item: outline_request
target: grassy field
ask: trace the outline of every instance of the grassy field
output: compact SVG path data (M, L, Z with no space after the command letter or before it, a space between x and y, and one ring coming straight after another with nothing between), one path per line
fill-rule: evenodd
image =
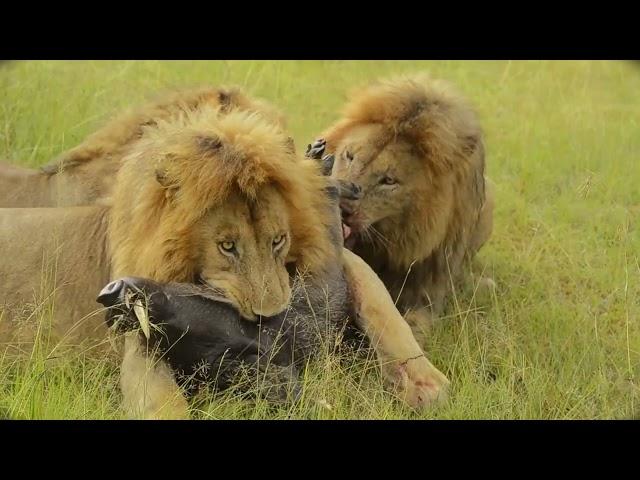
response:
M36 166L78 143L110 115L165 88L206 84L238 84L278 105L287 113L290 130L300 148L337 118L347 90L378 76L424 70L453 82L476 106L486 133L488 172L498 186L494 236L478 256L499 286L494 298L476 299L465 293L458 295L446 318L436 325L425 349L431 359L453 382L449 403L427 413L415 413L404 407L383 389L376 370L368 359L342 360L326 354L307 373L302 401L279 408L242 401L231 393L203 401L196 413L199 418L330 418L385 419L409 418L502 419L629 418L637 415L640 398L640 99L640 66L621 62L442 62L315 62L48 62L14 62L0 69L0 158L25 165ZM47 360L44 346L22 361L0 359L0 415L15 418L120 418L117 365L113 358L97 359L76 354L65 359ZM330 407L320 405L314 400L323 398Z

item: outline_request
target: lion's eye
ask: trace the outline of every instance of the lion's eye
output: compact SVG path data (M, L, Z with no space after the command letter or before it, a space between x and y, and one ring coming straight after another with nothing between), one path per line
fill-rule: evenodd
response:
M272 244L274 251L276 251L280 249L284 244L286 240L286 235L282 234L281 234L273 238Z
M387 185L393 185L397 184L397 180L387 175L381 178L380 183L380 184Z
M235 242L228 241L224 241L219 243L219 247L222 253L227 255L235 253Z

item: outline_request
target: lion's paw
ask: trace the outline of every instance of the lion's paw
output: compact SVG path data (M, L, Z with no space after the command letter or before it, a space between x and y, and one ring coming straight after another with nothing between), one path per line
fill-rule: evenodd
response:
M400 397L411 407L417 409L424 409L445 401L448 395L448 388L450 383L446 376L430 363L425 356L421 356L403 361L396 361L389 364L387 381L391 383Z

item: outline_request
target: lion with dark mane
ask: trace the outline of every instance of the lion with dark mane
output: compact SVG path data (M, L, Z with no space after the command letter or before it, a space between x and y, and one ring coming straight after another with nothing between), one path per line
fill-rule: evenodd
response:
M366 261L382 279L412 327L421 329L432 316L441 312L448 293L463 274L466 261L471 259L490 236L492 228L493 197L485 180L485 154L482 131L475 113L465 100L442 81L432 80L426 74L378 82L357 91L345 107L343 118L327 130L313 148L315 155L323 152L334 155L332 175L348 186L341 205L347 246Z

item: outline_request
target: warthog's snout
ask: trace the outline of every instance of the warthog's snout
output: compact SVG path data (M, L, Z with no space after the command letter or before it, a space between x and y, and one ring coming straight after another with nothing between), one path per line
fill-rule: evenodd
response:
M123 300L119 297L124 294L125 283L123 279L118 279L106 285L100 292L96 300L104 306L107 307L111 307Z

